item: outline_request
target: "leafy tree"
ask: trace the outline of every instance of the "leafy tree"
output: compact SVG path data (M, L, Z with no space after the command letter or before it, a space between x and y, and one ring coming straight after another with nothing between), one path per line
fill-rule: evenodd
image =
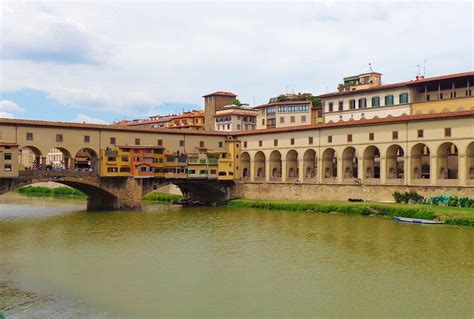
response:
M239 99L234 99L232 102L232 104L239 106L241 106L242 105Z

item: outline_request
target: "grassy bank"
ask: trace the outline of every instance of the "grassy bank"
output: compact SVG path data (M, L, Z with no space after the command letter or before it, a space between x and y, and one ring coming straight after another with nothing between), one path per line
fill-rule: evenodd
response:
M29 196L45 197L67 197L84 198L87 196L81 192L71 188L65 187L60 187L54 188L38 186L26 186L17 189L16 191L21 194Z
M175 200L179 200L183 198L183 197L179 195L166 194L164 193L154 192L148 194L143 197L143 200L147 201L160 202L170 202Z
M440 206L418 205L388 203L366 202L313 201L297 201L299 202L285 201L255 200L236 199L228 201L225 205L229 207L252 208L258 208L272 210L301 211L305 211L327 213L338 213L358 215L371 215L388 216L392 217L397 216L425 219L432 219L439 218L449 224L474 227L474 209L470 208L446 207Z

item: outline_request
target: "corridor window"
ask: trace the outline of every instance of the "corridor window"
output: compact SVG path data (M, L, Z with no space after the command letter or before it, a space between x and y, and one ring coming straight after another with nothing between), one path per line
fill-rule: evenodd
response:
M313 143L313 137L308 137L308 144L312 145Z
M223 142L221 141L219 141L218 146L220 148L224 147L223 146Z
M26 140L32 141L33 139L33 133L26 133Z
M290 140L290 145L294 145L295 141L294 137L293 139L292 137Z
M451 129L451 128L445 128L445 137L451 137L451 132L452 134Z
M392 139L394 140L398 140L398 131L393 131L392 134Z
M90 136L86 135L84 137L84 143L90 143Z
M328 136L328 143L332 143L333 139L332 136Z
M179 142L179 146L182 147L184 147L184 140L180 140Z
M61 134L56 134L56 142L63 142L63 135Z
M135 141L135 145L140 145L140 141L141 142L139 138L136 138Z
M347 137L347 142L352 142L352 134L348 134Z
M111 145L115 145L116 143L116 138L114 137L110 137L110 143Z
M274 146L278 146L278 139L274 139Z
M369 140L372 141L374 140L374 133L369 133Z
M204 141L200 141L199 144L201 148L205 147L205 145Z
M263 143L262 140L259 140L259 147L262 147Z
M163 144L163 140L162 139L158 139L157 141L157 145L160 146L164 145Z
M243 147L246 148L247 148L247 141L244 141L243 143Z
M418 138L423 138L424 136L424 131L422 130L418 130L417 133Z

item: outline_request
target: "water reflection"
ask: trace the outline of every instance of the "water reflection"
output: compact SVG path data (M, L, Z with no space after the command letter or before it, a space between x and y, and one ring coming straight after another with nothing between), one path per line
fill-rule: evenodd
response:
M9 281L7 290L3 284L0 292L8 300L14 288L32 294L34 300L50 296L32 309L43 311L59 297L77 301L77 306L67 302L71 310L59 311L59 317L86 309L91 314L152 317L161 316L298 317L302 316L379 318L386 317L469 317L473 312L473 234L471 229L446 226L404 225L381 218L221 208L181 208L169 206L151 205L142 212L114 212L88 213L76 207L82 203L46 203L39 201L36 205L11 202L0 207L0 255L4 265L0 272ZM23 310L15 303L8 305L0 303L0 307L21 315ZM22 218L10 218L16 211L22 211Z

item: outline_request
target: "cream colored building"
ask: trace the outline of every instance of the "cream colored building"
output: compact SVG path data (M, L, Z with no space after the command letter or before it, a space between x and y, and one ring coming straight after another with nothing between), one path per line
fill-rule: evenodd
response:
M221 131L230 132L241 131L256 130L257 111L248 107L242 106L233 105L229 105L220 110L216 112L215 116L215 131Z
M257 121L257 130L271 128L275 128L296 126L307 125L311 124L312 116L312 101L288 101L286 102L273 102L255 107L254 109L258 110Z

